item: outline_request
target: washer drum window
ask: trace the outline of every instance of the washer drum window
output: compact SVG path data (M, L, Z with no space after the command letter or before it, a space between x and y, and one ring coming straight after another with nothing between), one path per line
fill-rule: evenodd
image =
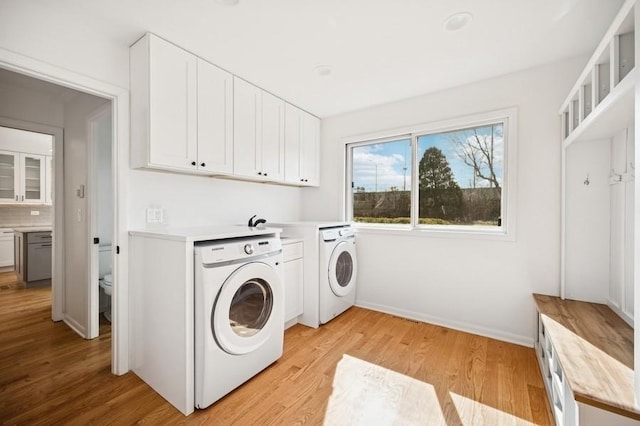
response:
M262 329L270 318L273 305L273 294L269 285L263 279L255 278L245 282L235 293L232 299L229 311L229 320L231 328L235 334L241 337L249 337L254 335Z

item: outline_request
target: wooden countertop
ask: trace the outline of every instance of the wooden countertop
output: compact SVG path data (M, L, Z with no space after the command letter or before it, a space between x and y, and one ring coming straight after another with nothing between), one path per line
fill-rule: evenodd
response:
M620 318L607 305L570 300L563 300L558 297L534 294L534 299L547 333L558 355L558 359L576 401L596 407L628 417L640 420L640 408L635 404L634 391L633 353L634 347L633 329Z

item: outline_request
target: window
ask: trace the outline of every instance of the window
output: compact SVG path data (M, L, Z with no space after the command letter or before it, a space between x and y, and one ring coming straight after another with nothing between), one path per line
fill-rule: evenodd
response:
M508 162L515 161L515 109L477 116L422 126L391 138L348 141L346 147L348 169L347 178L347 218L357 223L382 225L410 229L507 234L507 211L509 206L515 207L514 198L507 190L515 178L514 173L509 174Z

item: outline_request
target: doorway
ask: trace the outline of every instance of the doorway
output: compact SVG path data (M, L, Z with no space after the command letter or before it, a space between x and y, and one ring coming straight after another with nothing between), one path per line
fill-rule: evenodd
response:
M125 90L61 69L0 49L0 68L33 77L40 82L75 90L82 94L100 97L106 101L113 118L111 127L112 133L112 146L113 172L112 179L114 204L112 214L113 225L112 246L122 249L127 247L126 236L126 210L124 202L118 202L118 190L124 186L119 184L126 178L127 170L118 166L124 159L124 164L128 164L128 94ZM76 246L72 241L66 241L76 234L68 229L71 222L78 224L87 223L93 213L82 192L83 186L72 174L68 176L69 169L65 164L81 165L70 154L63 164L63 157L76 151L67 146L73 139L68 137L68 127L64 125L65 148L61 155L55 155L55 176L64 176L64 181L54 178L57 195L54 205L54 230L58 235L54 242L54 252L58 254L54 261L54 296L52 318L56 320L64 319L68 312L69 292L65 290L70 280L65 271L69 269L65 263L76 258L68 249ZM126 261L121 265L115 257L112 266L114 280L112 338L112 373L123 374L129 370L128 351L128 332L127 328L128 314L128 289L126 275ZM88 260L83 266L85 272L84 289L88 294L93 285L90 278L91 265ZM84 242L86 244L85 255L90 252L88 246L92 239L88 228ZM84 302L85 313L84 320L88 322L89 302ZM83 160L85 171L92 173L91 167L87 167L85 155ZM62 204L60 194L68 195ZM85 135L88 129L85 121L84 128ZM61 282L65 286L56 286Z

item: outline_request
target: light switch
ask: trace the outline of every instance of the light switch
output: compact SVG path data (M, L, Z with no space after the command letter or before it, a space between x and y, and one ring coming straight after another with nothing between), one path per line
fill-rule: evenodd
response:
M147 208L146 211L146 219L147 223L152 224L164 223L164 218L163 209L161 208Z

